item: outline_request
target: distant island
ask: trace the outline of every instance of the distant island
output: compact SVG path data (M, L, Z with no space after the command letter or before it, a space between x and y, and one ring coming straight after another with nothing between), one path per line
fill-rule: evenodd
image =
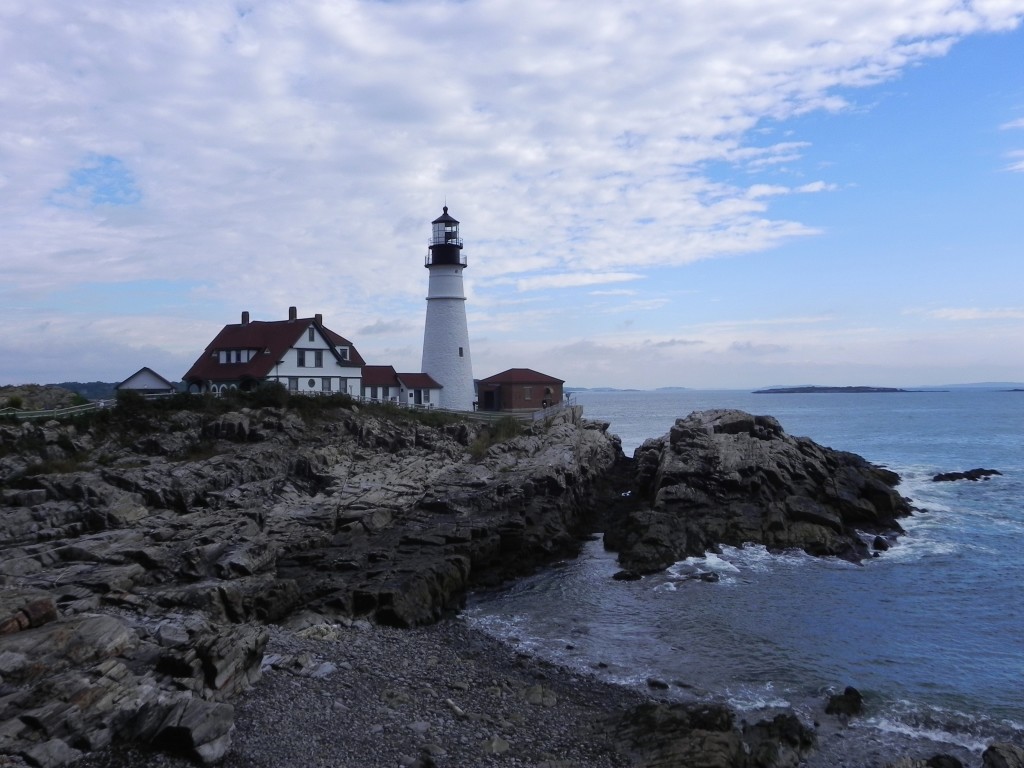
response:
M793 394L816 393L900 393L912 391L898 388L862 386L799 386L795 387L783 387L755 390L752 394Z

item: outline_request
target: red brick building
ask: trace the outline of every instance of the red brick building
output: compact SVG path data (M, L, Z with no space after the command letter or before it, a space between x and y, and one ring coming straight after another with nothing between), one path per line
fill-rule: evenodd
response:
M477 384L478 406L480 410L519 413L535 411L562 403L564 381L528 368L513 368L481 380Z

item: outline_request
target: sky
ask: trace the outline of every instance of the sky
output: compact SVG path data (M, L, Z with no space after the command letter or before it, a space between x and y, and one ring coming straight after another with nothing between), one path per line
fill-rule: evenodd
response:
M169 0L157 4L122 0L0 0L0 384L123 380L145 365L178 381L222 327L248 310L254 320L285 320L291 305L349 339L369 363L419 371L428 274L423 265L431 223L445 205L461 223L472 362L477 379L514 367L531 367L575 386L734 388L807 384L897 387L1024 379L1024 0L586 0Z

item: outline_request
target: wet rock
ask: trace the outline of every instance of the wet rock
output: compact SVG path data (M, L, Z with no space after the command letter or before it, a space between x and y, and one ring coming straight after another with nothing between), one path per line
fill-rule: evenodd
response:
M619 581L636 581L642 579L642 575L634 571L626 570L620 570L613 574L612 579Z
M700 766L704 768L796 768L814 743L813 733L794 716L785 714L741 728L736 723L732 712L722 705L695 705L648 703L630 709L613 723L614 734L628 753L632 753L637 764L650 768L671 768L675 766Z
M976 468L970 470L959 472L940 473L933 476L932 480L935 482L942 482L964 480L976 481L980 479L986 479L992 476L1000 476L1002 473L997 470L991 469Z
M863 710L863 695L855 688L848 685L841 694L834 694L830 696L825 709L826 714L848 717L861 714Z

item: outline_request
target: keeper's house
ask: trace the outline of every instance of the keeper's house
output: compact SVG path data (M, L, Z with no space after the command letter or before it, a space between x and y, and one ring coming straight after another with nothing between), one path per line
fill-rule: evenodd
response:
M278 382L294 393L348 394L354 396L361 395L361 380L364 361L350 341L324 326L322 315L317 314L310 318L298 318L296 307L290 307L288 321L250 321L249 312L241 312L241 323L224 326L183 378L189 392L222 393L233 388L249 392L264 382Z
M441 385L426 373L397 373L393 366L373 365L365 365L362 372L362 395L365 400L429 407L438 407L441 400Z
M519 413L535 411L562 403L564 381L528 368L512 368L479 381L477 385L477 396L480 410Z

